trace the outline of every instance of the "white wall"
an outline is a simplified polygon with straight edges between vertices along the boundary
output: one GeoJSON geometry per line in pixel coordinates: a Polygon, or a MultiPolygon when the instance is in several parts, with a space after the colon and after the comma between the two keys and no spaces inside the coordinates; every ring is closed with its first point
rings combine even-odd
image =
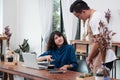
{"type": "MultiPolygon", "coordinates": [[[[17,21],[16,16],[17,18],[17,11],[16,13],[17,7],[16,8],[17,3],[16,5],[16,0],[3,0],[3,27],[7,26],[8,25],[9,25],[12,33],[12,35],[11,39],[12,37],[11,42],[13,40],[13,42],[17,42],[14,40],[15,39],[15,35],[16,31],[15,33],[15,27],[18,27],[16,25],[17,21]]],[[[5,46],[4,47],[3,51],[5,51],[5,46]]],[[[7,41],[4,41],[4,46],[5,44],[6,46],[5,42],[7,41]]],[[[11,45],[14,43],[10,43],[11,45]]],[[[5,52],[3,52],[3,53],[4,53],[5,52]]]]}
{"type": "Polygon", "coordinates": [[[17,5],[18,4],[17,8],[18,6],[17,10],[18,14],[17,20],[18,18],[17,22],[18,21],[17,27],[18,27],[20,28],[15,30],[20,33],[16,33],[20,36],[17,36],[17,38],[19,41],[19,42],[23,41],[24,37],[26,39],[28,39],[30,46],[31,49],[29,50],[33,51],[37,51],[35,52],[40,53],[41,45],[40,47],[41,37],[41,32],[40,19],[39,21],[40,17],[39,14],[40,16],[39,1],[40,0],[18,0],[18,1],[17,5]]]}
{"type": "Polygon", "coordinates": [[[3,0],[0,0],[0,34],[2,34],[3,30],[3,16],[2,18],[3,14],[3,0]]]}
{"type": "Polygon", "coordinates": [[[3,22],[4,26],[9,25],[11,29],[12,34],[13,32],[11,39],[11,45],[10,45],[12,49],[14,49],[18,48],[18,45],[22,43],[24,39],[28,39],[28,43],[30,44],[31,51],[36,51],[38,53],[40,52],[41,46],[40,47],[41,37],[40,38],[41,33],[39,15],[40,15],[39,8],[39,0],[3,0],[4,4],[3,3],[4,7],[3,9],[4,11],[4,20],[3,22]]]}
{"type": "MultiPolygon", "coordinates": [[[[5,26],[9,25],[11,29],[12,34],[13,32],[11,39],[11,47],[12,49],[16,49],[17,48],[19,44],[21,44],[24,38],[27,39],[28,39],[31,48],[31,51],[37,51],[35,52],[39,53],[41,48],[40,44],[41,40],[41,29],[40,20],[40,16],[39,16],[41,12],[40,11],[39,6],[40,8],[39,1],[40,0],[3,0],[3,25],[5,26]]],[[[120,41],[120,24],[120,4],[119,6],[120,0],[85,0],[89,5],[90,7],[103,12],[106,11],[107,11],[108,7],[111,11],[111,17],[110,24],[112,25],[111,28],[117,33],[114,37],[115,42],[116,41],[120,41]]]]}
{"type": "Polygon", "coordinates": [[[111,10],[111,17],[110,22],[110,26],[114,33],[115,31],[117,33],[114,37],[113,35],[113,40],[116,41],[120,41],[120,30],[119,32],[120,28],[120,3],[119,5],[120,1],[120,0],[83,0],[86,1],[88,3],[89,7],[90,7],[104,13],[106,11],[109,9],[111,10]]]}

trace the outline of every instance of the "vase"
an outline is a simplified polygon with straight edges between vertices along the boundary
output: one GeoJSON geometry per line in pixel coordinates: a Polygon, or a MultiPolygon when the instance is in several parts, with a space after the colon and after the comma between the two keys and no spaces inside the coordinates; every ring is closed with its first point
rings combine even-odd
{"type": "Polygon", "coordinates": [[[9,40],[7,40],[6,45],[6,49],[9,50],[10,50],[10,44],[9,40]]]}

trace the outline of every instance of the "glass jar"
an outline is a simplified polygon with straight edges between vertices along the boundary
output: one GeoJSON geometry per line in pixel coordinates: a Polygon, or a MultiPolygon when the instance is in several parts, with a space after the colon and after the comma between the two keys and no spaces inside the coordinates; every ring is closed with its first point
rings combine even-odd
{"type": "Polygon", "coordinates": [[[14,65],[18,65],[17,64],[19,60],[19,55],[15,53],[15,52],[11,50],[7,50],[5,54],[5,60],[6,64],[14,65]]]}
{"type": "Polygon", "coordinates": [[[110,69],[106,67],[105,63],[103,63],[101,67],[97,70],[95,78],[95,80],[110,80],[110,69]]]}
{"type": "Polygon", "coordinates": [[[18,54],[14,52],[14,64],[17,65],[19,61],[19,54],[18,54]]]}

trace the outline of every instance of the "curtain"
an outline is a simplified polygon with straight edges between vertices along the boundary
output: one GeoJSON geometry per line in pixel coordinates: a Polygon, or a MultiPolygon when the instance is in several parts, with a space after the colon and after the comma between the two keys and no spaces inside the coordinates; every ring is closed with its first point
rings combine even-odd
{"type": "Polygon", "coordinates": [[[67,39],[68,43],[70,40],[74,40],[75,38],[75,37],[77,30],[77,26],[78,20],[70,11],[70,5],[76,0],[61,0],[62,5],[63,19],[64,27],[67,39]]]}
{"type": "Polygon", "coordinates": [[[41,30],[42,28],[41,33],[42,31],[41,36],[41,52],[44,52],[46,48],[45,49],[46,45],[47,39],[51,30],[52,19],[53,5],[53,0],[40,0],[40,18],[41,30]]]}

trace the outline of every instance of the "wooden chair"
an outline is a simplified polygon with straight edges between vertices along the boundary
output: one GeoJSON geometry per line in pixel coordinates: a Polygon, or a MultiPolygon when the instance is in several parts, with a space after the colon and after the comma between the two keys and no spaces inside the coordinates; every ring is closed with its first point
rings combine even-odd
{"type": "Polygon", "coordinates": [[[76,56],[80,58],[78,59],[86,59],[86,58],[88,55],[88,48],[89,44],[80,44],[82,43],[78,44],[80,43],[75,44],[77,43],[71,45],[75,46],[74,47],[76,52],[76,56]]]}

